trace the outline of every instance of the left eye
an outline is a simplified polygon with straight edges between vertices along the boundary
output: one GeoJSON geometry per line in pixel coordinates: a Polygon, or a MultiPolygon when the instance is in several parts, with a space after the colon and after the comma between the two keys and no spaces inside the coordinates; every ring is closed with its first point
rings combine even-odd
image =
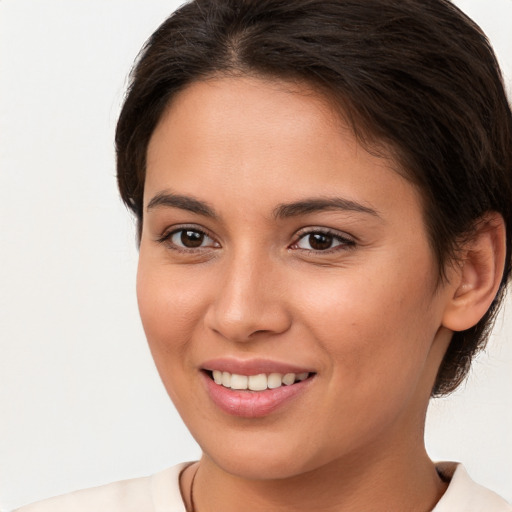
{"type": "Polygon", "coordinates": [[[295,246],[301,249],[317,251],[326,251],[334,248],[338,246],[350,246],[354,245],[353,241],[331,233],[318,231],[310,232],[302,235],[296,243],[295,246]]]}
{"type": "Polygon", "coordinates": [[[203,232],[196,229],[181,229],[172,233],[169,239],[172,244],[178,247],[189,249],[204,247],[210,247],[215,246],[215,241],[203,232]]]}

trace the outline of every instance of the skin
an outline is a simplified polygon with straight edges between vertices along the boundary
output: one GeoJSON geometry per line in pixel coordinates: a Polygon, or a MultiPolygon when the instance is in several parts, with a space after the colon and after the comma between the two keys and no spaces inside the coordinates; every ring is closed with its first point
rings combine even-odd
{"type": "Polygon", "coordinates": [[[199,512],[240,510],[242,504],[251,503],[251,511],[350,510],[431,510],[446,488],[424,450],[423,435],[425,414],[436,373],[451,336],[449,321],[460,279],[437,285],[438,270],[428,243],[419,194],[396,170],[396,162],[366,153],[326,100],[305,86],[251,77],[219,78],[192,84],[175,97],[152,136],[148,150],[144,216],[137,287],[140,314],[155,362],[169,395],[203,451],[202,461],[183,472],[181,483],[187,503],[195,471],[194,502],[199,512]],[[227,356],[241,360],[263,357],[315,370],[315,377],[298,397],[262,419],[240,418],[221,411],[208,397],[200,370],[205,360],[227,356]],[[275,209],[284,203],[342,197],[352,208],[329,208],[276,218],[275,209]],[[173,193],[199,200],[215,211],[215,217],[168,204],[154,204],[155,196],[173,193]],[[182,227],[207,233],[198,249],[180,248],[181,237],[169,235],[182,227]],[[312,250],[308,233],[329,231],[337,237],[329,250],[312,250]]]}

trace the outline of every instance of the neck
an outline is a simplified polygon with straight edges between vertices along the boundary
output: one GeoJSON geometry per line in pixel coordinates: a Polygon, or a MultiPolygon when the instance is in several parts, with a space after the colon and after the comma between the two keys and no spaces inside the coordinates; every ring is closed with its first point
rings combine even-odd
{"type": "MultiPolygon", "coordinates": [[[[277,512],[301,511],[344,512],[366,510],[432,510],[446,489],[426,453],[423,449],[420,453],[404,453],[394,452],[384,459],[380,457],[369,458],[367,453],[355,453],[350,457],[335,461],[309,472],[279,480],[250,480],[225,472],[205,455],[196,467],[191,467],[187,479],[181,483],[193,484],[194,512],[237,512],[250,503],[251,512],[267,512],[271,510],[277,512]]],[[[190,501],[190,494],[185,491],[186,501],[190,501]]],[[[192,503],[187,503],[188,510],[192,510],[192,503]]]]}

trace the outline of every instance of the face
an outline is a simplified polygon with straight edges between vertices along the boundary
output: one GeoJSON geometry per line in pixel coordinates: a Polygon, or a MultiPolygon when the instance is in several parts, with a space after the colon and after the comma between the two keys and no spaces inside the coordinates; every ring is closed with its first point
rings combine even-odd
{"type": "Polygon", "coordinates": [[[176,96],[152,136],[148,150],[143,226],[137,284],[140,313],[151,350],[164,385],[184,420],[208,458],[226,471],[253,478],[287,477],[356,457],[375,458],[421,437],[423,414],[448,335],[441,323],[449,291],[437,287],[437,269],[428,243],[418,192],[393,169],[393,161],[367,154],[325,100],[313,92],[295,85],[252,78],[222,78],[193,84],[176,96]]]}

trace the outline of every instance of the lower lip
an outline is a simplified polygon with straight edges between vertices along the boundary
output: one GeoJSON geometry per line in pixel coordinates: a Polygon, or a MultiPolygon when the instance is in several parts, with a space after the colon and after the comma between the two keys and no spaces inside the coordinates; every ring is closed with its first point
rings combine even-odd
{"type": "Polygon", "coordinates": [[[204,378],[209,396],[216,406],[229,415],[247,418],[258,418],[266,416],[284,406],[297,397],[306,390],[313,379],[312,377],[289,386],[282,386],[278,388],[264,390],[266,391],[235,390],[216,384],[207,374],[203,373],[204,378]]]}

